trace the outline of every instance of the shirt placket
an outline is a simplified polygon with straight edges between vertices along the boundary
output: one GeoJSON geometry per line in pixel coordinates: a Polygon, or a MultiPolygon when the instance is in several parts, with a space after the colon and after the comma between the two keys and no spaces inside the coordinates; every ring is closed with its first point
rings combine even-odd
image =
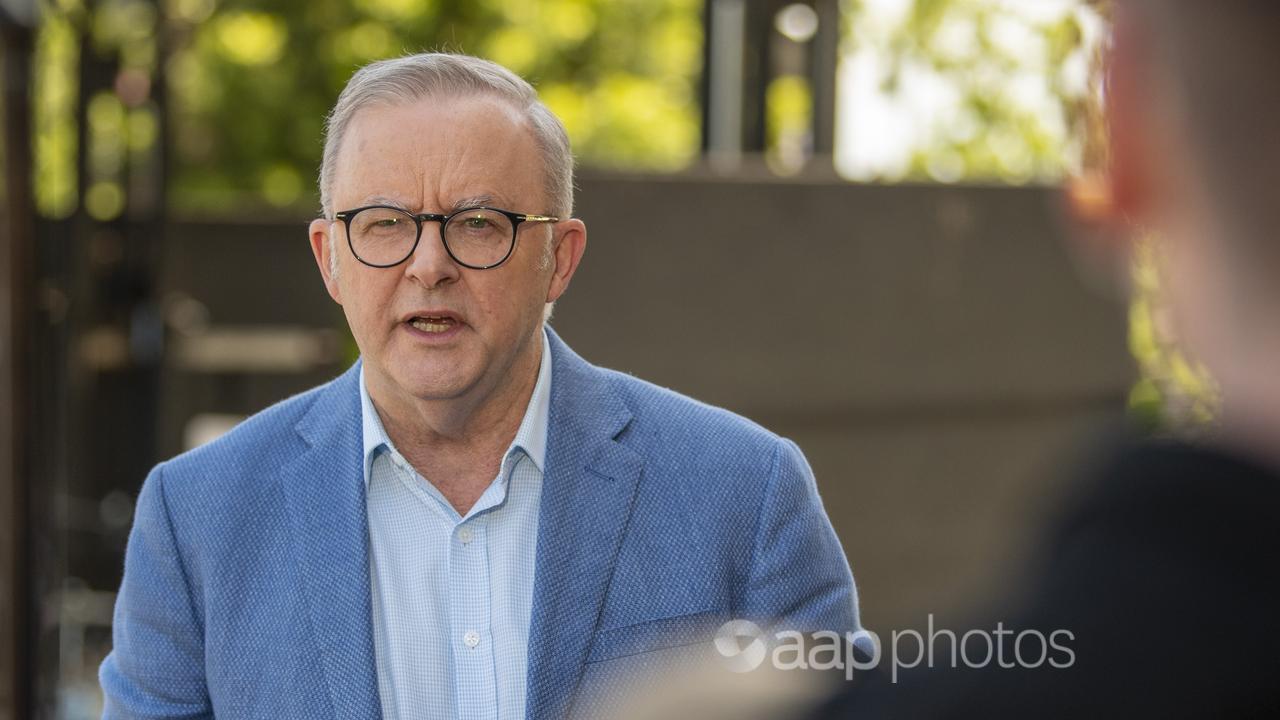
{"type": "Polygon", "coordinates": [[[488,564],[487,536],[484,515],[460,523],[455,527],[450,542],[449,567],[450,606],[458,717],[462,720],[497,720],[494,645],[491,635],[491,591],[488,564]]]}

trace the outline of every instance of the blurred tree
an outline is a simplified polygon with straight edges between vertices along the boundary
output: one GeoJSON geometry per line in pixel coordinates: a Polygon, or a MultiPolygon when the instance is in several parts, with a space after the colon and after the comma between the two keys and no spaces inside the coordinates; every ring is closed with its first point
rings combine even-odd
{"type": "Polygon", "coordinates": [[[81,204],[97,219],[110,219],[126,211],[125,172],[129,152],[158,139],[155,108],[130,106],[127,80],[108,93],[79,99],[84,52],[133,74],[135,80],[163,69],[168,127],[168,205],[178,213],[223,216],[246,209],[277,209],[282,216],[314,211],[318,203],[314,183],[320,156],[323,118],[352,71],[369,61],[414,51],[441,49],[483,55],[509,67],[536,84],[549,106],[564,120],[581,162],[596,166],[670,171],[692,162],[698,147],[697,81],[701,62],[701,4],[700,0],[209,0],[42,0],[36,83],[36,190],[41,212],[48,217],[66,217],[81,204]],[[81,124],[89,125],[85,190],[81,199],[78,159],[81,124]]]}
{"type": "Polygon", "coordinates": [[[80,8],[60,9],[41,4],[42,20],[35,50],[33,88],[33,121],[34,193],[38,210],[47,217],[64,218],[74,211],[78,202],[76,165],[78,148],[77,129],[77,107],[79,42],[76,27],[80,8]]]}
{"type": "Polygon", "coordinates": [[[1082,102],[1098,90],[1089,74],[1090,58],[1102,38],[1103,20],[1086,0],[846,0],[847,33],[844,54],[844,107],[850,115],[836,160],[843,173],[855,179],[922,179],[942,181],[1052,182],[1080,169],[1086,128],[1082,102]]]}
{"type": "Polygon", "coordinates": [[[581,161],[592,165],[671,170],[692,161],[697,145],[696,79],[699,72],[701,33],[698,0],[377,0],[225,0],[166,0],[166,18],[173,36],[168,68],[172,99],[174,170],[172,204],[176,210],[221,213],[244,203],[312,211],[317,203],[313,179],[320,158],[322,119],[353,70],[372,60],[423,49],[444,49],[487,56],[531,80],[567,126],[581,161]]]}
{"type": "MultiPolygon", "coordinates": [[[[82,201],[101,220],[123,212],[127,198],[120,168],[158,138],[156,107],[93,97],[76,107],[82,51],[112,56],[137,75],[161,70],[167,85],[158,91],[167,111],[168,205],[175,211],[220,216],[245,208],[278,208],[282,216],[313,211],[323,116],[353,69],[370,60],[423,49],[446,49],[488,56],[530,79],[565,122],[583,165],[669,171],[692,163],[698,147],[697,89],[702,43],[701,0],[106,0],[42,0],[43,18],[37,65],[37,195],[44,215],[64,217],[82,201]],[[97,121],[86,150],[97,155],[83,184],[77,178],[78,111],[97,121]]],[[[881,96],[913,113],[899,160],[859,165],[847,174],[857,178],[995,179],[1012,182],[1055,179],[1077,166],[1081,147],[1078,103],[1090,91],[1083,57],[1091,28],[1079,0],[846,0],[848,72],[856,74],[859,57],[880,57],[871,75],[881,96]]],[[[775,136],[809,112],[803,86],[785,83],[771,89],[770,125],[775,136]]],[[[855,123],[845,139],[854,146],[880,148],[895,144],[889,133],[869,131],[855,123]]]]}
{"type": "Polygon", "coordinates": [[[1130,306],[1129,344],[1141,376],[1130,392],[1129,405],[1132,416],[1143,426],[1155,430],[1197,431],[1212,425],[1220,413],[1220,399],[1216,382],[1202,365],[1182,352],[1173,328],[1155,253],[1160,251],[1158,238],[1146,238],[1138,244],[1133,267],[1133,299],[1130,306]]]}

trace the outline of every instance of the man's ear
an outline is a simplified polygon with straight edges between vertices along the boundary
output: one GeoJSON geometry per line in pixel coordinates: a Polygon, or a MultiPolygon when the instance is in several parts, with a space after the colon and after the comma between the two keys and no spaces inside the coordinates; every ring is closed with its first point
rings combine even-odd
{"type": "Polygon", "coordinates": [[[577,218],[571,218],[555,224],[553,231],[556,233],[554,242],[552,275],[546,300],[547,303],[555,302],[567,289],[574,274],[580,263],[585,251],[587,236],[585,224],[577,218]]]}
{"type": "Polygon", "coordinates": [[[333,244],[330,239],[330,232],[333,222],[322,218],[313,220],[309,226],[309,238],[312,251],[327,291],[336,303],[342,304],[340,289],[336,277],[331,270],[336,264],[332,258],[333,244]]]}
{"type": "Polygon", "coordinates": [[[1100,280],[1099,288],[1129,288],[1134,242],[1148,226],[1163,188],[1158,187],[1160,168],[1166,161],[1159,156],[1160,141],[1152,136],[1150,124],[1158,119],[1152,84],[1151,50],[1145,29],[1137,23],[1123,3],[1115,9],[1111,44],[1104,57],[1105,89],[1103,96],[1104,161],[1067,182],[1065,197],[1069,211],[1068,244],[1085,275],[1100,280]]]}
{"type": "Polygon", "coordinates": [[[1114,27],[1114,42],[1109,54],[1106,99],[1107,128],[1109,140],[1107,178],[1106,183],[1111,222],[1129,226],[1145,224],[1158,201],[1163,161],[1159,154],[1161,128],[1155,124],[1160,113],[1158,83],[1153,64],[1153,52],[1147,32],[1128,9],[1118,7],[1114,27]]]}

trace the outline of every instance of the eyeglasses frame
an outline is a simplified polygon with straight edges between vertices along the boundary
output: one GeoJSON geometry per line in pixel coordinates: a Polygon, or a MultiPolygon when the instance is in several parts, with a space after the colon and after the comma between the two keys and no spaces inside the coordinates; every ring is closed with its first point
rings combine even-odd
{"type": "Polygon", "coordinates": [[[397,266],[409,260],[415,252],[421,240],[424,222],[439,222],[441,227],[440,238],[446,252],[453,261],[463,267],[476,270],[484,270],[496,268],[506,262],[514,252],[518,239],[518,231],[521,223],[554,223],[562,221],[559,217],[515,212],[488,206],[473,206],[459,209],[449,214],[427,213],[415,214],[403,208],[390,205],[374,204],[355,208],[334,213],[334,219],[343,221],[349,248],[356,259],[366,266],[385,269],[397,266]],[[498,213],[508,218],[512,225],[512,237],[507,253],[499,260],[491,264],[478,266],[465,263],[455,256],[444,236],[444,228],[450,220],[456,216],[477,210],[486,210],[498,213]],[[413,219],[416,224],[416,235],[414,243],[403,259],[389,264],[375,264],[361,258],[354,247],[350,222],[358,213],[372,209],[384,209],[396,211],[413,219]]]}

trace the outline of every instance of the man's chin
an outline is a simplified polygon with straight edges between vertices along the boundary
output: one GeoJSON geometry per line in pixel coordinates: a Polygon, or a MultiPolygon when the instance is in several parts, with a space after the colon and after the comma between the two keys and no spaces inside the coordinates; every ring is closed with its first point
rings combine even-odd
{"type": "Polygon", "coordinates": [[[439,348],[426,351],[422,348],[400,346],[387,347],[377,362],[383,376],[390,380],[398,392],[406,396],[424,399],[446,399],[464,394],[476,381],[478,361],[473,348],[463,353],[461,348],[439,348]]]}
{"type": "Polygon", "coordinates": [[[431,377],[429,378],[404,378],[398,384],[407,395],[421,401],[442,401],[455,400],[465,396],[473,388],[475,383],[460,377],[431,377]]]}
{"type": "Polygon", "coordinates": [[[422,401],[446,401],[463,397],[476,386],[476,373],[470,373],[456,363],[445,366],[435,363],[427,364],[393,360],[389,365],[374,369],[371,364],[366,365],[366,377],[376,372],[385,380],[378,385],[383,385],[386,391],[404,399],[411,398],[422,401]]]}

